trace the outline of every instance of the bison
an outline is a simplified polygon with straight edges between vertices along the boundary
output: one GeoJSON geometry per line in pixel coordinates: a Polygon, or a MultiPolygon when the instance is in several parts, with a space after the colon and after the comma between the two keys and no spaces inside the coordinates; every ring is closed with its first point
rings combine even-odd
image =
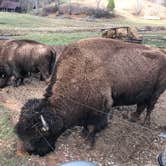
{"type": "Polygon", "coordinates": [[[47,80],[51,73],[56,58],[56,54],[53,48],[35,41],[29,40],[8,40],[4,42],[4,43],[0,48],[0,66],[1,70],[0,73],[4,73],[2,74],[5,75],[5,79],[1,77],[0,87],[4,86],[6,84],[10,77],[14,76],[14,85],[16,86],[22,84],[24,79],[29,73],[36,72],[40,72],[40,79],[43,80],[47,80]]]}
{"type": "Polygon", "coordinates": [[[99,132],[107,126],[107,116],[109,112],[112,116],[112,107],[117,106],[137,104],[137,109],[130,118],[135,122],[146,107],[147,111],[145,121],[150,121],[150,114],[153,109],[156,102],[160,95],[166,89],[166,60],[164,56],[161,52],[143,45],[127,43],[120,41],[111,39],[99,38],[91,38],[87,39],[81,40],[66,47],[60,57],[54,69],[50,82],[43,99],[31,99],[22,108],[19,120],[15,127],[15,130],[18,136],[23,142],[25,150],[31,154],[37,154],[42,156],[54,150],[55,146],[54,144],[56,140],[65,130],[77,125],[83,126],[83,133],[93,146],[96,133],[99,132]]]}

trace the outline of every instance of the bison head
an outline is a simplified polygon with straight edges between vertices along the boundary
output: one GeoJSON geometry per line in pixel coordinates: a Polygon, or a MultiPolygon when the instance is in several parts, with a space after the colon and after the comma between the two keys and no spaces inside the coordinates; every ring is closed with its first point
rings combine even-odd
{"type": "Polygon", "coordinates": [[[55,140],[58,138],[62,131],[63,127],[63,123],[62,118],[56,115],[56,113],[49,107],[48,103],[42,100],[32,99],[34,100],[29,100],[24,106],[21,111],[21,114],[19,120],[15,127],[15,131],[20,139],[22,140],[24,148],[29,154],[34,154],[38,155],[43,156],[52,151],[55,149],[55,140]]]}

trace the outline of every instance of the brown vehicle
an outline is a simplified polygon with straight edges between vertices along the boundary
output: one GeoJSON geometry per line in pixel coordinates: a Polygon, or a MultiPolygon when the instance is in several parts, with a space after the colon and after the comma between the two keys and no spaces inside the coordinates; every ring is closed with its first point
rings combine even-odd
{"type": "Polygon", "coordinates": [[[137,30],[135,28],[127,26],[123,26],[121,27],[113,27],[108,29],[104,29],[100,30],[102,31],[102,37],[116,39],[122,40],[126,42],[137,43],[142,43],[142,36],[138,34],[137,30]]]}
{"type": "Polygon", "coordinates": [[[10,77],[14,76],[14,85],[17,86],[23,83],[24,77],[33,72],[40,72],[41,77],[41,80],[46,80],[48,79],[53,67],[56,58],[56,54],[53,48],[49,46],[30,40],[8,40],[1,46],[0,53],[0,66],[1,72],[0,70],[1,76],[3,73],[4,78],[0,77],[0,87],[2,87],[6,85],[10,77]]]}
{"type": "Polygon", "coordinates": [[[93,38],[79,41],[66,47],[59,59],[52,75],[50,83],[46,91],[45,97],[41,100],[35,99],[29,100],[22,109],[20,117],[15,129],[20,139],[23,141],[25,149],[31,154],[38,154],[42,156],[54,150],[56,140],[65,130],[77,125],[83,126],[84,128],[83,132],[92,145],[93,145],[96,133],[99,132],[107,126],[107,115],[109,111],[112,116],[112,107],[117,106],[137,104],[137,110],[133,114],[131,118],[132,121],[136,121],[144,110],[147,109],[147,112],[145,122],[150,122],[150,115],[159,96],[166,88],[166,59],[161,52],[143,45],[126,43],[124,42],[110,39],[100,38],[93,38]],[[89,125],[93,126],[93,130],[89,131],[89,125]]]}

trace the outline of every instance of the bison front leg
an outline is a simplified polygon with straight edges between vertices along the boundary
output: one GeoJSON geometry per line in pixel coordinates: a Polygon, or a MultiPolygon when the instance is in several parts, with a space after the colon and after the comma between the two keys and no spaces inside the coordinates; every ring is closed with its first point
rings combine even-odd
{"type": "Polygon", "coordinates": [[[103,95],[102,106],[101,110],[92,110],[89,112],[94,112],[94,116],[92,113],[91,117],[93,117],[91,122],[89,124],[91,124],[92,127],[90,129],[88,124],[88,126],[89,133],[86,140],[89,142],[90,147],[93,147],[95,142],[95,138],[96,134],[100,132],[102,130],[106,128],[108,124],[108,114],[110,119],[113,117],[113,111],[112,109],[113,101],[110,88],[107,89],[102,91],[103,93],[104,91],[103,95]]]}
{"type": "Polygon", "coordinates": [[[12,75],[11,80],[11,82],[14,87],[16,87],[22,84],[23,84],[24,77],[22,76],[20,67],[18,67],[14,64],[10,64],[10,68],[12,69],[11,77],[12,75]]]}
{"type": "Polygon", "coordinates": [[[12,79],[12,83],[14,87],[16,87],[20,85],[24,84],[24,77],[22,75],[18,73],[14,73],[14,77],[12,79]]]}
{"type": "Polygon", "coordinates": [[[86,140],[88,142],[89,146],[89,148],[92,148],[94,145],[97,132],[98,134],[101,130],[105,129],[108,124],[107,117],[107,115],[103,115],[101,119],[101,116],[100,119],[96,120],[96,124],[94,125],[89,125],[88,127],[88,131],[89,131],[87,135],[86,140]]]}
{"type": "Polygon", "coordinates": [[[81,130],[81,135],[83,138],[87,138],[88,134],[89,134],[89,130],[87,125],[84,125],[82,131],[81,130]]]}
{"type": "Polygon", "coordinates": [[[49,79],[49,66],[44,64],[41,66],[41,64],[38,68],[38,69],[40,73],[40,81],[46,81],[47,82],[48,77],[49,79]]]}
{"type": "Polygon", "coordinates": [[[162,76],[161,74],[161,79],[158,79],[163,81],[161,81],[157,84],[154,92],[153,95],[152,95],[150,100],[148,104],[146,116],[144,121],[144,125],[149,126],[150,126],[150,117],[152,110],[153,110],[156,103],[161,94],[165,91],[165,86],[166,84],[165,79],[164,75],[165,77],[165,72],[162,76]]]}

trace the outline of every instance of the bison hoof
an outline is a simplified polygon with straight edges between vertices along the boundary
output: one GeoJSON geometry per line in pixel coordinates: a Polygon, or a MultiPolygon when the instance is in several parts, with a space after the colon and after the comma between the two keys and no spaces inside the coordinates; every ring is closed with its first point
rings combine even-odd
{"type": "Polygon", "coordinates": [[[132,113],[129,119],[129,122],[136,122],[140,119],[139,118],[136,114],[137,113],[133,113],[133,115],[132,113]]]}
{"type": "Polygon", "coordinates": [[[13,86],[16,87],[21,86],[19,85],[24,85],[24,82],[19,80],[20,81],[15,81],[13,86]]]}
{"type": "Polygon", "coordinates": [[[89,131],[87,129],[83,128],[80,134],[82,138],[87,138],[89,134],[89,131]]]}
{"type": "Polygon", "coordinates": [[[84,147],[85,150],[89,151],[93,149],[93,148],[94,147],[89,144],[85,144],[84,147]]]}
{"type": "Polygon", "coordinates": [[[127,114],[122,114],[123,119],[128,120],[129,118],[127,114]]]}
{"type": "Polygon", "coordinates": [[[146,127],[150,127],[151,125],[151,124],[150,120],[145,120],[142,125],[146,127]]]}
{"type": "Polygon", "coordinates": [[[135,119],[131,117],[131,118],[128,119],[128,121],[134,123],[138,121],[138,120],[135,119]]]}
{"type": "MultiPolygon", "coordinates": [[[[90,133],[85,140],[85,143],[89,150],[93,148],[95,143],[95,137],[90,135],[90,133]]],[[[87,148],[86,147],[86,149],[87,149],[87,148]]]]}

